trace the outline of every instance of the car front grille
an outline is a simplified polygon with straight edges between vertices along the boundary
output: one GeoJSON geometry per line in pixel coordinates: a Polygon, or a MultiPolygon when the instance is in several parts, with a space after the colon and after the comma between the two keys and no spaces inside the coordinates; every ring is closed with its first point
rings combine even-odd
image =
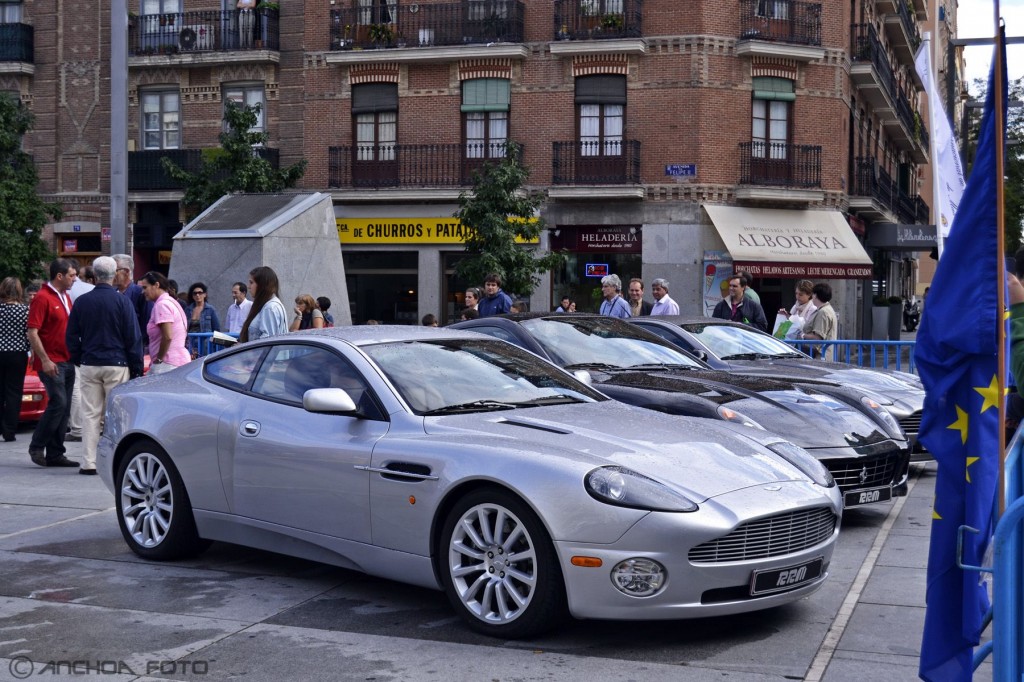
{"type": "Polygon", "coordinates": [[[899,420],[899,424],[908,435],[915,435],[919,432],[922,416],[922,411],[917,411],[910,415],[899,420]]]}
{"type": "Polygon", "coordinates": [[[843,492],[854,489],[868,488],[889,485],[893,480],[896,471],[898,453],[890,453],[883,455],[854,459],[822,460],[843,492]]]}
{"type": "Polygon", "coordinates": [[[834,533],[838,519],[830,508],[821,507],[780,514],[744,523],[723,537],[700,544],[689,551],[688,558],[693,563],[720,563],[776,557],[800,551],[825,541],[834,533]]]}

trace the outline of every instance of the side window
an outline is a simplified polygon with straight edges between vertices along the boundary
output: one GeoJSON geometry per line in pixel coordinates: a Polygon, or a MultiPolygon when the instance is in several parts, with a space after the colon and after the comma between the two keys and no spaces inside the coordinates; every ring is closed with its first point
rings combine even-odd
{"type": "Polygon", "coordinates": [[[206,379],[214,383],[230,388],[242,390],[248,385],[254,370],[266,348],[256,348],[232,354],[209,362],[204,366],[204,372],[206,379]]]}
{"type": "Polygon", "coordinates": [[[285,401],[301,406],[304,394],[308,390],[319,388],[339,388],[346,391],[363,414],[368,418],[379,419],[381,415],[374,402],[368,385],[360,374],[347,361],[324,349],[310,346],[296,345],[280,345],[273,348],[261,366],[252,387],[253,392],[272,399],[285,401]]]}

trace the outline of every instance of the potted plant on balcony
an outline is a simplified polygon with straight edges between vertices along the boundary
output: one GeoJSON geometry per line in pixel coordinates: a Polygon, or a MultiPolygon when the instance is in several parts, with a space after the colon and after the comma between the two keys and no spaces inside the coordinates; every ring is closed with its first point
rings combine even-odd
{"type": "Polygon", "coordinates": [[[393,28],[388,24],[380,23],[372,24],[368,27],[368,36],[370,40],[376,47],[380,48],[387,47],[391,42],[394,36],[393,28]]]}
{"type": "Polygon", "coordinates": [[[600,24],[601,28],[605,31],[614,32],[620,32],[624,26],[624,20],[621,14],[608,13],[602,16],[600,24]]]}
{"type": "Polygon", "coordinates": [[[261,48],[269,44],[269,35],[271,23],[270,18],[276,18],[280,11],[280,5],[276,2],[265,0],[261,0],[256,6],[257,21],[255,47],[261,48]]]}

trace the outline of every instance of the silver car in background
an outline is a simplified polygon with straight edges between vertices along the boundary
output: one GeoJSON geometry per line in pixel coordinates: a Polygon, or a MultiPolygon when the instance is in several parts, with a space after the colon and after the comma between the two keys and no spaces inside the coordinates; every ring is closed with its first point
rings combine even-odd
{"type": "Polygon", "coordinates": [[[197,554],[215,539],[314,560],[446,592],[454,607],[476,631],[503,638],[529,637],[556,625],[563,615],[602,619],[675,619],[753,611],[792,602],[818,590],[827,576],[843,503],[827,469],[802,449],[765,433],[701,419],[680,419],[614,402],[557,367],[507,343],[470,332],[377,326],[324,329],[275,337],[230,348],[163,375],[132,381],[111,393],[99,453],[100,474],[115,497],[118,523],[129,547],[143,558],[169,560],[197,554]]]}

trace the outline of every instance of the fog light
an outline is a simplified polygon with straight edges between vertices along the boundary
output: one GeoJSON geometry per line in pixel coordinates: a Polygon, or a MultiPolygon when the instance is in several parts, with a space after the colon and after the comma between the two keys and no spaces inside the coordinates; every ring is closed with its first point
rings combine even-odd
{"type": "Polygon", "coordinates": [[[642,558],[632,558],[623,561],[614,566],[611,572],[611,580],[617,589],[628,596],[639,597],[647,597],[656,594],[664,584],[666,573],[665,568],[656,561],[642,558]]]}

